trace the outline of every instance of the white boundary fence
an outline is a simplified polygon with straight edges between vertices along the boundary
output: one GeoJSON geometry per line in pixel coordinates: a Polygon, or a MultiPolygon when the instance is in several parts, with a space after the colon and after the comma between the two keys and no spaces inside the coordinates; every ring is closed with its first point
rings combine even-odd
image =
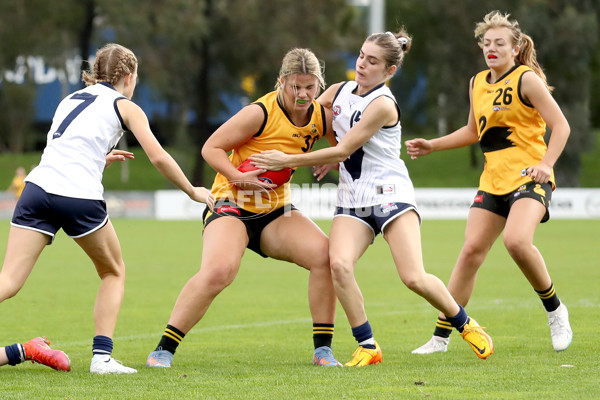
{"type": "MultiPolygon", "coordinates": [[[[106,192],[105,197],[110,216],[114,218],[129,218],[169,220],[201,220],[205,205],[193,202],[183,193],[177,190],[162,190],[154,192],[134,191],[106,192]]],[[[470,205],[476,192],[476,188],[416,188],[417,205],[423,219],[466,219],[470,205]]],[[[566,219],[600,219],[600,189],[568,188],[558,188],[553,194],[550,210],[551,218],[566,219]]],[[[308,216],[314,219],[331,219],[336,203],[336,185],[328,184],[322,186],[305,184],[301,186],[292,184],[292,199],[294,204],[308,216]]],[[[0,219],[11,219],[15,201],[13,197],[0,192],[0,219]]]]}

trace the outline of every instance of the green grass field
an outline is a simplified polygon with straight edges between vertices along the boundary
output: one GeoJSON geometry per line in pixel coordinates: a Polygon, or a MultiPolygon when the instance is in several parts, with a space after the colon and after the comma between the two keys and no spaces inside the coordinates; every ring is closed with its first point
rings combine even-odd
{"type": "MultiPolygon", "coordinates": [[[[15,367],[0,367],[0,399],[424,399],[596,399],[600,397],[600,362],[598,356],[598,336],[600,264],[598,260],[598,235],[600,220],[573,221],[555,220],[539,228],[535,243],[544,255],[559,295],[569,307],[575,337],[572,346],[562,354],[553,352],[546,315],[539,300],[499,242],[494,246],[479,275],[478,284],[468,310],[494,338],[496,352],[487,361],[479,360],[459,336],[454,333],[447,353],[420,357],[409,352],[429,339],[438,312],[401,284],[385,243],[380,236],[357,265],[358,280],[366,300],[367,313],[384,355],[384,363],[363,368],[321,368],[312,366],[312,328],[307,302],[307,272],[293,265],[247,253],[236,281],[217,298],[204,319],[190,332],[180,346],[170,370],[144,368],[146,356],[156,346],[181,287],[198,268],[201,255],[201,231],[200,222],[129,220],[115,220],[127,266],[126,294],[115,336],[114,356],[140,372],[129,376],[94,376],[88,373],[93,333],[92,309],[99,282],[91,263],[73,241],[61,233],[53,245],[46,249],[21,293],[0,305],[0,344],[7,345],[43,334],[51,338],[53,346],[67,351],[72,361],[72,372],[60,373],[38,364],[25,363],[15,367]]],[[[422,227],[425,264],[428,270],[446,282],[463,240],[464,221],[425,221],[422,227]]],[[[343,363],[349,359],[356,346],[342,308],[338,309],[333,351],[343,363]]],[[[1,220],[0,239],[3,255],[9,223],[1,220]]],[[[329,222],[322,222],[323,229],[328,232],[329,222]]]]}

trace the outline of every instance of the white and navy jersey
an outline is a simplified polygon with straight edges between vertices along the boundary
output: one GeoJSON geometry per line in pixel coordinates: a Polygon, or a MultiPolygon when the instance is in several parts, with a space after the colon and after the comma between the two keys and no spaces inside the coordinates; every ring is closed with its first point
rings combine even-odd
{"type": "Polygon", "coordinates": [[[125,97],[107,83],[99,83],[73,93],[61,101],[56,110],[50,130],[47,136],[47,144],[39,164],[24,180],[34,183],[49,193],[68,197],[97,200],[103,200],[102,174],[106,163],[105,156],[115,147],[125,130],[123,121],[117,107],[117,100],[125,97]]]}
{"type": "MultiPolygon", "coordinates": [[[[339,165],[340,179],[338,190],[337,206],[350,208],[363,207],[398,202],[416,205],[414,190],[406,166],[400,158],[401,140],[400,111],[398,108],[398,121],[395,125],[383,127],[360,148],[339,165]]],[[[360,119],[362,114],[372,101],[381,96],[386,96],[390,98],[396,103],[394,96],[386,85],[382,84],[376,87],[368,93],[363,95],[357,95],[353,93],[358,86],[356,82],[345,82],[340,88],[333,101],[333,127],[338,143],[344,136],[360,119]]]]}

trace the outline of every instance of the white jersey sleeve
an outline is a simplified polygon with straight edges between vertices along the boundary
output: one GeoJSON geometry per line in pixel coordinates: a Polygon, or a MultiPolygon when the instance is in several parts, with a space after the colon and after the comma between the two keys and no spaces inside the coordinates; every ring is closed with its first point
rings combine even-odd
{"type": "Polygon", "coordinates": [[[76,198],[103,200],[102,176],[106,161],[105,156],[115,147],[125,130],[124,124],[117,107],[117,100],[125,98],[109,84],[99,83],[73,93],[62,100],[56,110],[50,130],[47,136],[47,143],[39,165],[26,177],[26,181],[34,183],[49,193],[76,198]]]}
{"type": "MultiPolygon", "coordinates": [[[[340,179],[338,190],[337,206],[350,208],[365,207],[396,202],[406,203],[416,206],[414,191],[406,166],[400,157],[401,141],[401,129],[399,120],[394,126],[384,126],[360,148],[339,165],[340,179]]],[[[339,142],[360,118],[362,114],[372,101],[381,96],[386,96],[397,102],[388,87],[382,84],[365,95],[357,95],[353,93],[357,86],[357,82],[346,82],[341,87],[333,100],[333,129],[339,142]]]]}

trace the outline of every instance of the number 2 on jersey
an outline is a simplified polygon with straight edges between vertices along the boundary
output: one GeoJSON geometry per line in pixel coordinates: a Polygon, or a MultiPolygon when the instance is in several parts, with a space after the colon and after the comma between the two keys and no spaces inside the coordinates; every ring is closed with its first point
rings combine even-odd
{"type": "Polygon", "coordinates": [[[94,102],[98,95],[92,95],[88,93],[78,93],[71,96],[70,100],[81,100],[82,102],[73,109],[60,124],[57,130],[53,135],[53,139],[60,138],[68,127],[77,116],[86,108],[92,103],[94,102]]]}

